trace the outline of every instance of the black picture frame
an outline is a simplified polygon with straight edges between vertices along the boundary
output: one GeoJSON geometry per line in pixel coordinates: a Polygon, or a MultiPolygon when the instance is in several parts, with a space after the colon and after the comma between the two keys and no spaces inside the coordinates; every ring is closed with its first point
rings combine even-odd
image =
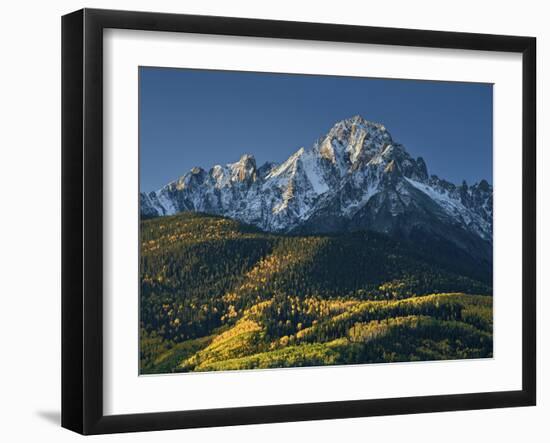
{"type": "Polygon", "coordinates": [[[536,405],[536,38],[524,37],[401,29],[173,14],[83,9],[64,16],[62,20],[62,426],[82,434],[95,434],[340,418],[525,406],[536,405]],[[103,415],[103,340],[102,336],[103,200],[103,30],[109,28],[325,41],[522,53],[523,75],[522,121],[523,185],[523,239],[522,280],[522,389],[516,391],[476,393],[300,404],[294,404],[122,415],[103,415]]]}

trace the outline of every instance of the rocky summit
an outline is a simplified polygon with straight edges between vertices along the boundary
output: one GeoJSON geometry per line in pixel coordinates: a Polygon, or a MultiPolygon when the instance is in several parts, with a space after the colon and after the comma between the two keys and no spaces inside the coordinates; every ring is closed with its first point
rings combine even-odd
{"type": "Polygon", "coordinates": [[[395,237],[436,244],[451,244],[469,255],[486,262],[492,262],[492,200],[493,190],[487,181],[483,180],[473,185],[456,185],[434,175],[429,175],[427,165],[421,157],[413,158],[400,143],[395,142],[384,125],[368,121],[359,115],[338,122],[308,149],[300,148],[283,163],[266,163],[258,167],[253,156],[245,153],[236,163],[214,166],[209,170],[197,167],[157,191],[140,194],[141,216],[146,217],[164,216],[189,211],[226,216],[257,227],[264,231],[293,234],[324,234],[362,230],[371,230],[395,237]]]}

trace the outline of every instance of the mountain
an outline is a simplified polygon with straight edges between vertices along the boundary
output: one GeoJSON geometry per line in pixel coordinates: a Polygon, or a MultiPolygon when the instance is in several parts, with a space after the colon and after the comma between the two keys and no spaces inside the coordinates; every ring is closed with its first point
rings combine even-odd
{"type": "Polygon", "coordinates": [[[331,235],[287,235],[264,232],[232,219],[192,212],[185,212],[172,216],[141,220],[140,290],[140,373],[156,373],[404,361],[492,357],[492,279],[470,260],[447,258],[412,244],[370,231],[347,232],[331,235]]]}
{"type": "Polygon", "coordinates": [[[296,234],[325,234],[370,230],[448,250],[453,254],[468,254],[488,266],[492,261],[492,187],[485,179],[471,186],[465,183],[456,185],[434,175],[429,176],[426,163],[421,157],[414,159],[401,144],[395,142],[387,129],[381,124],[368,121],[359,115],[336,123],[327,134],[316,141],[310,149],[300,148],[281,164],[267,163],[258,167],[253,156],[244,154],[238,162],[225,165],[217,165],[206,171],[198,166],[156,192],[139,194],[142,218],[170,215],[187,211],[200,212],[228,217],[257,227],[266,232],[296,234]]]}

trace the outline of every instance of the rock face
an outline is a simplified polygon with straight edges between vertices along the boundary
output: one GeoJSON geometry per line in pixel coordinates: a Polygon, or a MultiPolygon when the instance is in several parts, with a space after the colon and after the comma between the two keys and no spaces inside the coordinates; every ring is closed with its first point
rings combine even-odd
{"type": "Polygon", "coordinates": [[[485,261],[492,261],[492,186],[484,180],[472,186],[453,184],[434,175],[429,176],[426,164],[421,157],[415,159],[408,154],[403,145],[396,143],[383,125],[365,120],[359,115],[337,123],[309,149],[301,148],[281,164],[267,163],[258,168],[252,155],[243,155],[237,163],[213,166],[209,171],[196,167],[175,181],[168,184],[158,191],[140,195],[141,213],[144,217],[169,215],[184,211],[197,211],[230,217],[268,231],[286,233],[327,233],[366,229],[425,242],[440,240],[453,244],[469,254],[485,261]]]}

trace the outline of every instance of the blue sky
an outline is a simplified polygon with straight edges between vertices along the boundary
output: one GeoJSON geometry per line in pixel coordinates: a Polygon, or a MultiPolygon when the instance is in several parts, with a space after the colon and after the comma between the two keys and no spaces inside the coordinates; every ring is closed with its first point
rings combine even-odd
{"type": "Polygon", "coordinates": [[[484,84],[281,74],[274,74],[140,67],[140,186],[142,191],[156,190],[196,166],[209,167],[236,161],[245,153],[254,154],[259,167],[265,161],[282,161],[302,146],[309,148],[317,138],[325,134],[335,122],[359,114],[368,120],[383,123],[396,141],[404,145],[411,155],[425,157],[429,172],[456,183],[466,180],[471,184],[485,178],[492,184],[492,85],[484,84]]]}

